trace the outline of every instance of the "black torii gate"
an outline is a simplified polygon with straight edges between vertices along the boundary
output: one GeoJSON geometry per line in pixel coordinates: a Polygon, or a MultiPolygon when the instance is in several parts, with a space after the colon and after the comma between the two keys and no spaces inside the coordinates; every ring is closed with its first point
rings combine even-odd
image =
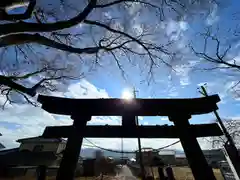
{"type": "Polygon", "coordinates": [[[76,166],[81,148],[83,137],[118,137],[131,138],[135,137],[148,138],[180,138],[180,140],[193,173],[195,180],[214,180],[216,179],[211,168],[208,164],[198,143],[196,137],[218,136],[222,135],[222,132],[217,124],[190,125],[188,120],[194,115],[209,113],[218,109],[216,103],[220,101],[219,95],[215,95],[201,98],[187,99],[135,99],[128,101],[121,99],[75,99],[63,98],[39,95],[38,100],[42,105],[42,108],[50,113],[65,115],[70,115],[73,120],[73,126],[46,127],[42,137],[48,138],[67,137],[68,139],[66,147],[57,176],[56,180],[73,180],[76,166]],[[168,116],[169,120],[173,122],[175,126],[137,126],[135,120],[134,116],[168,116]],[[88,120],[89,122],[92,116],[122,116],[122,126],[86,126],[88,120]]]}

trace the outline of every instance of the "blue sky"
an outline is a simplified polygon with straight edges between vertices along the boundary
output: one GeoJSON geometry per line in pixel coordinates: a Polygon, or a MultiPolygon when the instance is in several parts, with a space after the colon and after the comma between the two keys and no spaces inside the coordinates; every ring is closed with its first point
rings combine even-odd
{"type": "MultiPolygon", "coordinates": [[[[87,76],[83,79],[69,83],[56,92],[51,94],[56,96],[76,98],[120,98],[124,89],[130,89],[134,86],[138,91],[137,98],[185,98],[202,97],[197,88],[202,84],[207,83],[206,87],[209,94],[219,94],[222,102],[218,103],[220,116],[227,119],[240,119],[240,114],[239,110],[240,104],[240,98],[234,97],[230,89],[231,85],[238,80],[238,72],[233,71],[226,72],[218,70],[214,71],[204,71],[195,69],[201,64],[202,60],[193,55],[185,46],[192,42],[199,51],[203,46],[203,40],[196,34],[204,31],[205,28],[210,26],[215,30],[220,25],[218,35],[223,39],[230,36],[226,29],[231,28],[235,28],[237,21],[233,20],[232,13],[237,12],[240,1],[234,0],[228,6],[221,8],[216,8],[210,16],[188,20],[188,17],[180,22],[177,22],[171,19],[167,19],[161,31],[165,32],[169,38],[180,38],[174,48],[178,48],[184,54],[183,58],[174,63],[173,70],[163,65],[156,69],[154,69],[155,73],[155,81],[147,85],[145,73],[141,74],[140,69],[136,66],[130,66],[126,58],[121,57],[127,76],[127,80],[123,79],[122,75],[114,63],[105,64],[111,61],[111,57],[107,56],[103,67],[98,67],[93,72],[87,73],[87,76]],[[229,76],[228,73],[234,73],[234,76],[229,76]]],[[[40,135],[46,126],[54,125],[71,124],[70,117],[52,115],[44,111],[39,108],[35,108],[27,104],[20,104],[16,103],[8,106],[0,112],[0,131],[3,135],[0,140],[4,144],[9,148],[19,146],[15,141],[20,138],[40,135]]],[[[171,124],[166,117],[140,117],[140,123],[145,125],[166,124],[171,124]]],[[[115,149],[120,148],[120,139],[93,139],[92,141],[101,146],[115,149]]],[[[120,120],[118,117],[94,117],[93,121],[89,124],[118,124],[120,120]]],[[[206,114],[208,115],[193,116],[190,122],[194,124],[212,122],[215,118],[213,114],[206,114]]],[[[143,140],[144,146],[150,146],[157,148],[172,142],[176,140],[162,139],[163,140],[143,140]]],[[[47,50],[43,52],[53,57],[59,53],[60,58],[68,58],[69,61],[73,60],[72,64],[74,65],[75,57],[51,50],[47,50]]],[[[129,149],[136,149],[136,139],[124,140],[124,148],[129,149]]],[[[203,148],[209,148],[209,144],[203,140],[198,140],[203,148]]],[[[240,58],[236,48],[230,52],[234,55],[235,59],[240,58]]],[[[135,25],[147,20],[134,17],[135,25]]],[[[215,53],[213,44],[208,50],[211,53],[215,53]]],[[[116,12],[110,11],[109,16],[118,16],[116,12]]],[[[181,149],[181,145],[177,144],[172,149],[181,149]]],[[[160,35],[156,38],[160,41],[163,37],[160,35]]],[[[4,102],[4,97],[0,97],[0,102],[4,102]]],[[[8,57],[12,56],[9,52],[8,57]]],[[[149,21],[154,24],[155,21],[149,21]]],[[[211,67],[211,64],[206,65],[211,67]]],[[[137,57],[133,57],[137,60],[137,57]]]]}

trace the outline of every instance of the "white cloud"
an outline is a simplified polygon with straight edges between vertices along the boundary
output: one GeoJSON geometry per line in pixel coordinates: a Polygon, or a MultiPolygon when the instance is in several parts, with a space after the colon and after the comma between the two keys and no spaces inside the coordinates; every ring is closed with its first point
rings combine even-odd
{"type": "MultiPolygon", "coordinates": [[[[202,82],[198,84],[197,83],[198,87],[203,86],[204,86],[206,90],[209,95],[216,94],[218,94],[221,100],[219,103],[220,104],[225,104],[227,101],[229,97],[230,87],[232,87],[232,85],[234,85],[235,80],[233,83],[232,81],[228,82],[224,79],[217,79],[217,80],[210,82],[202,82]]],[[[201,89],[198,90],[201,91],[201,89]]]]}
{"type": "Polygon", "coordinates": [[[225,85],[225,89],[228,90],[232,89],[234,85],[235,85],[239,82],[236,80],[235,81],[231,81],[226,83],[225,85]]]}
{"type": "Polygon", "coordinates": [[[178,22],[176,21],[170,20],[166,23],[168,24],[165,24],[166,30],[167,35],[170,35],[174,33],[178,33],[177,34],[181,32],[179,31],[186,30],[187,28],[187,23],[182,21],[178,22]]]}
{"type": "Polygon", "coordinates": [[[189,77],[187,76],[185,76],[180,79],[180,84],[183,86],[189,85],[190,84],[189,77]]]}
{"type": "Polygon", "coordinates": [[[168,96],[173,97],[177,97],[179,94],[176,88],[177,87],[170,87],[172,88],[168,90],[168,96]]]}
{"type": "Polygon", "coordinates": [[[120,125],[121,123],[121,119],[120,117],[106,116],[99,116],[97,117],[92,117],[91,121],[88,122],[89,125],[107,125],[105,124],[112,125],[120,125]]]}
{"type": "MultiPolygon", "coordinates": [[[[239,93],[238,93],[240,90],[239,81],[237,80],[232,81],[226,82],[224,86],[223,85],[225,92],[225,94],[221,93],[224,97],[227,97],[227,93],[231,95],[234,100],[239,101],[240,101],[239,93]]],[[[222,100],[222,97],[221,98],[222,100]]]]}
{"type": "Polygon", "coordinates": [[[190,82],[189,73],[190,69],[188,65],[181,64],[183,65],[176,65],[175,70],[176,70],[176,74],[179,78],[180,85],[185,86],[190,84],[190,82]]]}
{"type": "Polygon", "coordinates": [[[178,40],[182,35],[183,37],[183,32],[187,30],[188,28],[188,23],[184,21],[180,21],[180,22],[172,20],[168,20],[170,21],[165,22],[165,24],[162,24],[162,28],[163,26],[166,30],[166,35],[172,40],[178,40]]]}
{"type": "Polygon", "coordinates": [[[28,104],[20,105],[18,105],[14,104],[13,106],[6,108],[8,109],[2,110],[0,112],[0,119],[1,126],[0,130],[3,135],[4,136],[0,137],[0,141],[8,148],[10,148],[16,146],[17,144],[15,141],[18,139],[28,137],[37,136],[41,135],[46,126],[61,125],[65,125],[70,124],[72,123],[70,119],[63,119],[57,120],[53,118],[50,114],[44,111],[37,107],[34,107],[28,104]]]}
{"type": "Polygon", "coordinates": [[[136,36],[139,36],[143,33],[144,29],[143,31],[143,26],[142,25],[138,23],[139,24],[135,23],[132,28],[133,28],[133,30],[136,36]]]}
{"type": "Polygon", "coordinates": [[[64,92],[64,96],[72,98],[109,98],[109,96],[107,92],[103,89],[99,89],[97,88],[92,84],[86,80],[84,79],[83,78],[80,82],[73,84],[68,87],[68,90],[65,94],[64,92]]]}
{"type": "Polygon", "coordinates": [[[182,21],[178,22],[180,27],[183,31],[187,30],[189,27],[188,23],[185,21],[182,21]]]}
{"type": "Polygon", "coordinates": [[[208,16],[206,20],[206,24],[208,25],[212,25],[217,22],[219,21],[219,16],[217,14],[218,6],[216,5],[214,5],[212,11],[208,16]]]}
{"type": "MultiPolygon", "coordinates": [[[[34,107],[28,104],[14,104],[12,105],[8,105],[4,110],[0,109],[0,122],[2,127],[0,129],[3,135],[0,139],[1,142],[8,148],[16,146],[17,144],[15,141],[20,138],[30,137],[37,136],[41,135],[47,125],[48,126],[72,124],[72,120],[69,117],[52,115],[43,110],[39,107],[34,107]]],[[[51,95],[66,97],[77,98],[108,98],[109,96],[105,90],[96,88],[94,85],[85,80],[81,80],[81,81],[75,84],[70,85],[67,92],[59,92],[51,95]]],[[[119,124],[119,117],[93,117],[89,124],[109,124],[114,125],[119,124]]],[[[0,101],[4,103],[4,98],[1,96],[0,101]]]]}
{"type": "Polygon", "coordinates": [[[136,2],[137,3],[126,2],[127,6],[127,10],[130,16],[136,16],[136,15],[141,8],[142,7],[141,4],[136,2]]]}
{"type": "MultiPolygon", "coordinates": [[[[238,55],[234,57],[230,57],[230,60],[226,61],[227,63],[239,66],[240,64],[240,54],[238,54],[238,55]]],[[[221,64],[217,65],[221,68],[228,68],[229,66],[230,65],[221,64]]],[[[220,69],[223,70],[227,71],[227,69],[220,69]]],[[[235,69],[230,70],[234,72],[235,69]]]]}

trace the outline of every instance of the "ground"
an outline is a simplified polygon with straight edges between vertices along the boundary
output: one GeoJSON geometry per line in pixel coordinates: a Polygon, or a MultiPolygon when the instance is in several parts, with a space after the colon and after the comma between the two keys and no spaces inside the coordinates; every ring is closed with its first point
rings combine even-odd
{"type": "MultiPolygon", "coordinates": [[[[194,180],[194,179],[191,172],[190,168],[186,167],[177,167],[173,168],[176,180],[194,180]]],[[[224,180],[219,169],[214,169],[214,173],[217,179],[218,180],[224,180]]],[[[0,180],[35,180],[35,178],[27,177],[20,177],[22,178],[2,179],[0,177],[0,180]]],[[[74,179],[76,180],[90,180],[97,179],[94,177],[81,177],[79,178],[74,179]]],[[[55,180],[55,177],[47,177],[47,179],[45,180],[55,180]]],[[[157,178],[157,170],[155,167],[154,172],[154,173],[157,178]]],[[[110,180],[110,177],[107,177],[103,179],[106,180],[110,180]]]]}

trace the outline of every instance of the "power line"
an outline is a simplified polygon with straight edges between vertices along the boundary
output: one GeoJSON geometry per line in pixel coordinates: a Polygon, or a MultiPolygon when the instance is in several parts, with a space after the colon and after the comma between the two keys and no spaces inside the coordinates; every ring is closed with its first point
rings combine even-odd
{"type": "Polygon", "coordinates": [[[176,144],[180,142],[180,140],[179,140],[175,142],[170,144],[157,149],[157,150],[161,150],[167,148],[176,144]]]}
{"type": "Polygon", "coordinates": [[[136,152],[134,151],[122,151],[110,149],[104,148],[97,145],[92,142],[86,138],[83,138],[95,147],[99,149],[100,149],[111,152],[120,153],[125,153],[132,154],[136,152]]]}
{"type": "MultiPolygon", "coordinates": [[[[111,152],[118,153],[133,154],[135,154],[137,150],[133,151],[122,151],[110,149],[104,148],[97,145],[92,142],[86,138],[84,138],[85,140],[89,142],[92,146],[91,147],[93,146],[99,149],[100,149],[111,152]]],[[[162,147],[155,149],[153,150],[157,150],[159,151],[165,149],[174,145],[180,142],[180,140],[176,141],[172,143],[162,147]]],[[[91,145],[86,145],[89,146],[91,145]]],[[[142,149],[144,149],[143,147],[142,149]]]]}

